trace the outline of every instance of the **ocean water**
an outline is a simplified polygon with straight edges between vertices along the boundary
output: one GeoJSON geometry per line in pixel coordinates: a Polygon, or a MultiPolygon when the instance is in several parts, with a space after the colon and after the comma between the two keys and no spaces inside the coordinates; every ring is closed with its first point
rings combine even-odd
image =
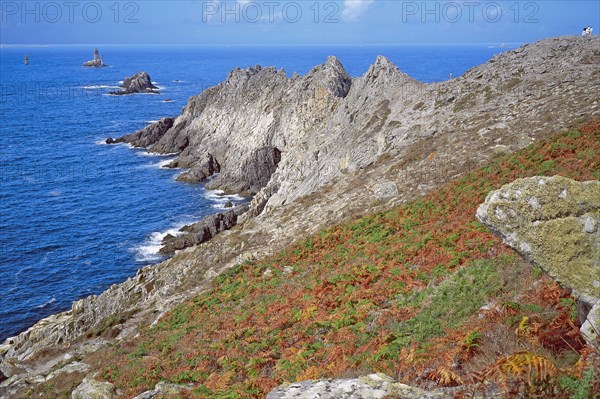
{"type": "Polygon", "coordinates": [[[379,53],[387,56],[406,73],[424,82],[445,81],[451,72],[456,77],[470,68],[486,61],[502,49],[479,46],[346,47],[334,48],[307,47],[279,48],[164,46],[101,46],[100,51],[109,68],[83,68],[82,63],[92,58],[93,46],[3,47],[0,51],[0,341],[24,330],[48,315],[69,309],[73,301],[103,290],[132,276],[141,267],[162,260],[157,254],[163,236],[218,210],[228,199],[197,185],[179,183],[174,180],[180,171],[160,168],[173,157],[152,156],[145,151],[123,145],[109,146],[102,143],[108,137],[117,137],[137,130],[163,117],[178,115],[189,97],[225,79],[232,68],[258,65],[284,67],[289,75],[296,71],[303,74],[332,55],[337,55],[352,76],[363,75],[379,53]],[[124,78],[142,70],[147,71],[161,91],[161,95],[108,96],[107,92],[116,88],[124,78]],[[29,66],[23,64],[25,53],[29,56],[29,66]]]}

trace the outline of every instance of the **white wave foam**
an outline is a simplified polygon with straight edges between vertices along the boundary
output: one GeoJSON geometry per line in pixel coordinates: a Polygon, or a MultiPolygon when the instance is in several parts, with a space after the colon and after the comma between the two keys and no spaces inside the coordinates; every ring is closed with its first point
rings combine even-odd
{"type": "Polygon", "coordinates": [[[166,159],[159,161],[161,162],[152,163],[140,166],[139,168],[156,168],[160,169],[164,168],[170,164],[173,160],[172,158],[168,158],[170,159],[166,159]]]}
{"type": "Polygon", "coordinates": [[[224,194],[224,190],[206,190],[204,197],[210,201],[213,202],[212,207],[216,209],[225,209],[225,205],[230,202],[235,205],[238,203],[244,202],[246,199],[236,194],[224,194]]]}
{"type": "Polygon", "coordinates": [[[115,89],[119,88],[119,86],[101,85],[89,85],[80,87],[86,90],[108,89],[115,89]]]}
{"type": "Polygon", "coordinates": [[[173,160],[174,159],[167,159],[160,161],[157,165],[162,168],[163,168],[170,164],[173,160]]]}
{"type": "Polygon", "coordinates": [[[141,262],[152,262],[159,261],[164,258],[159,254],[162,244],[163,239],[168,235],[177,236],[181,235],[180,229],[188,223],[181,223],[163,232],[154,232],[147,238],[145,242],[138,246],[133,248],[133,250],[136,254],[136,261],[141,262]]]}
{"type": "Polygon", "coordinates": [[[136,153],[137,156],[146,157],[157,157],[161,154],[151,153],[147,151],[140,151],[136,153]]]}
{"type": "Polygon", "coordinates": [[[166,154],[156,153],[151,153],[147,151],[141,151],[137,152],[138,157],[139,156],[148,157],[160,157],[167,158],[165,157],[172,158],[177,157],[178,153],[170,153],[166,154]]]}
{"type": "MultiPolygon", "coordinates": [[[[121,145],[126,147],[130,149],[140,149],[136,147],[135,147],[130,143],[122,142],[118,142],[120,143],[114,143],[110,145],[112,146],[116,146],[121,145]]],[[[101,141],[96,141],[95,144],[100,145],[107,145],[105,140],[99,140],[101,141]]]]}
{"type": "MultiPolygon", "coordinates": [[[[185,226],[196,222],[199,220],[197,216],[189,215],[185,215],[186,221],[176,224],[172,227],[164,231],[156,232],[149,235],[143,243],[130,249],[136,254],[135,260],[139,262],[159,262],[165,258],[159,252],[162,247],[163,240],[167,235],[171,235],[177,237],[183,234],[180,230],[185,226]]],[[[206,190],[205,197],[213,203],[213,207],[219,209],[224,209],[225,204],[230,201],[236,204],[247,201],[246,199],[238,195],[226,195],[220,190],[206,190]]]]}
{"type": "Polygon", "coordinates": [[[45,303],[41,305],[35,307],[39,309],[44,308],[56,302],[56,298],[54,297],[53,296],[50,300],[45,303]]]}
{"type": "Polygon", "coordinates": [[[156,120],[147,120],[149,121],[145,121],[145,123],[152,124],[158,123],[160,121],[156,120]]]}

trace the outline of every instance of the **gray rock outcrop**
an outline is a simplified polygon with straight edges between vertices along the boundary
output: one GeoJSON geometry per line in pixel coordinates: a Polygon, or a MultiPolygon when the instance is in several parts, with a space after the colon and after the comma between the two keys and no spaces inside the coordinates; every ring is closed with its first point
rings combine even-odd
{"type": "MultiPolygon", "coordinates": [[[[194,183],[195,182],[202,182],[215,174],[221,172],[221,166],[214,156],[207,152],[197,156],[193,166],[177,177],[177,181],[194,183]]],[[[175,160],[166,166],[174,168],[179,167],[180,163],[180,160],[175,160]]]]}
{"type": "Polygon", "coordinates": [[[145,148],[157,141],[173,126],[174,118],[164,118],[153,124],[151,124],[139,131],[116,139],[110,138],[106,140],[106,144],[129,143],[134,147],[145,148]]]}
{"type": "Polygon", "coordinates": [[[434,391],[428,391],[395,382],[392,378],[382,374],[372,374],[367,376],[353,379],[307,381],[284,385],[272,391],[267,395],[266,399],[379,399],[387,397],[398,397],[404,399],[449,399],[454,397],[454,393],[452,389],[442,389],[434,391]]]}
{"type": "Polygon", "coordinates": [[[172,395],[179,396],[179,393],[183,390],[188,390],[191,388],[162,381],[157,383],[154,390],[146,391],[135,397],[132,399],[153,399],[167,396],[172,395]]]}
{"type": "Polygon", "coordinates": [[[583,323],[582,332],[588,342],[593,343],[600,330],[600,319],[598,315],[600,308],[600,181],[579,182],[558,176],[553,177],[535,177],[517,180],[488,195],[484,204],[478,208],[477,217],[507,244],[527,259],[539,267],[554,279],[572,290],[575,296],[588,308],[592,308],[583,323]]]}
{"type": "Polygon", "coordinates": [[[117,395],[116,391],[113,385],[107,382],[99,382],[91,378],[85,378],[83,382],[72,392],[71,399],[116,399],[117,395]]]}
{"type": "MultiPolygon", "coordinates": [[[[190,100],[182,115],[176,119],[173,127],[160,139],[150,146],[149,151],[159,153],[181,153],[173,166],[191,169],[180,177],[183,181],[201,181],[209,177],[206,172],[219,173],[207,186],[225,191],[253,195],[267,185],[286,152],[298,147],[318,126],[322,126],[348,93],[353,81],[336,57],[330,57],[325,64],[314,68],[306,76],[289,79],[284,71],[271,68],[254,67],[243,70],[238,68],[232,71],[225,82],[204,92],[190,100]]],[[[301,151],[302,156],[308,155],[301,151]]]]}
{"type": "Polygon", "coordinates": [[[83,66],[88,67],[97,67],[95,68],[102,67],[106,67],[109,65],[102,64],[104,63],[100,60],[89,60],[91,61],[86,61],[83,65],[83,66]]]}
{"type": "Polygon", "coordinates": [[[148,73],[144,72],[140,72],[130,77],[125,78],[123,82],[120,86],[124,89],[121,90],[108,92],[113,95],[125,95],[139,93],[144,93],[159,94],[158,90],[157,92],[158,87],[154,86],[148,73]]]}
{"type": "Polygon", "coordinates": [[[200,221],[191,225],[184,226],[180,230],[183,234],[179,236],[168,236],[163,239],[162,246],[160,253],[164,255],[171,255],[176,251],[203,243],[209,240],[221,232],[230,229],[236,225],[239,217],[248,210],[248,205],[241,205],[225,212],[207,216],[200,221]]]}

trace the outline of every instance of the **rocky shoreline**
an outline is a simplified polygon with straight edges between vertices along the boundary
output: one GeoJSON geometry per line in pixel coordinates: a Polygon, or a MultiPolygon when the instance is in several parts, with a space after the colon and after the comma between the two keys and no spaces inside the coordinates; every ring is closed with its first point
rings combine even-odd
{"type": "Polygon", "coordinates": [[[190,99],[182,114],[175,119],[167,118],[140,131],[110,142],[126,142],[158,154],[179,153],[172,166],[186,168],[180,180],[200,182],[214,175],[206,187],[254,197],[246,212],[232,210],[238,225],[231,226],[232,215],[190,228],[186,238],[173,238],[165,242],[176,255],[161,264],[139,270],[136,276],[97,295],[75,302],[71,310],[44,319],[20,335],[6,340],[0,347],[0,372],[8,379],[0,384],[0,395],[12,395],[49,378],[50,373],[73,362],[67,360],[100,349],[112,341],[133,338],[141,326],[151,324],[174,305],[206,289],[215,275],[247,260],[263,257],[306,235],[353,216],[371,213],[417,197],[498,155],[521,148],[542,137],[549,130],[563,129],[577,117],[600,114],[597,94],[600,90],[600,38],[561,37],[548,39],[498,55],[484,65],[472,69],[463,76],[443,83],[423,84],[402,73],[388,60],[380,56],[364,76],[352,79],[334,56],[304,76],[288,77],[282,69],[256,67],[232,70],[226,81],[190,99]],[[225,226],[231,227],[199,245],[179,250],[186,243],[193,245],[225,226]],[[97,336],[98,330],[109,331],[110,340],[97,336]]]}
{"type": "Polygon", "coordinates": [[[168,235],[162,240],[162,247],[159,252],[163,255],[171,255],[180,250],[198,245],[208,241],[220,233],[234,227],[237,223],[239,217],[250,209],[247,205],[240,205],[230,210],[205,217],[199,222],[185,226],[180,229],[181,235],[176,236],[168,235]]]}

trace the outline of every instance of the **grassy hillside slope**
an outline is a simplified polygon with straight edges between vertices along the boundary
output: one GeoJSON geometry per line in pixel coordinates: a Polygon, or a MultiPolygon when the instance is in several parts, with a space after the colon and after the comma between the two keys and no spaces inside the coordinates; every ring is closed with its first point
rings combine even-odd
{"type": "Polygon", "coordinates": [[[161,379],[195,386],[181,396],[193,398],[264,397],[272,388],[286,381],[361,375],[373,371],[385,372],[403,382],[418,383],[426,387],[471,384],[474,390],[480,381],[497,381],[504,390],[525,393],[531,397],[571,397],[578,389],[589,397],[594,387],[590,361],[583,361],[591,352],[579,338],[575,302],[569,294],[513,253],[475,219],[475,210],[489,192],[518,178],[539,175],[560,175],[582,181],[600,178],[600,119],[596,119],[574,130],[536,144],[448,183],[445,187],[417,201],[320,232],[267,259],[239,266],[216,278],[212,289],[175,309],[152,328],[142,333],[135,342],[115,343],[109,352],[97,353],[85,361],[102,370],[101,377],[112,382],[129,397],[153,387],[161,379]]]}

